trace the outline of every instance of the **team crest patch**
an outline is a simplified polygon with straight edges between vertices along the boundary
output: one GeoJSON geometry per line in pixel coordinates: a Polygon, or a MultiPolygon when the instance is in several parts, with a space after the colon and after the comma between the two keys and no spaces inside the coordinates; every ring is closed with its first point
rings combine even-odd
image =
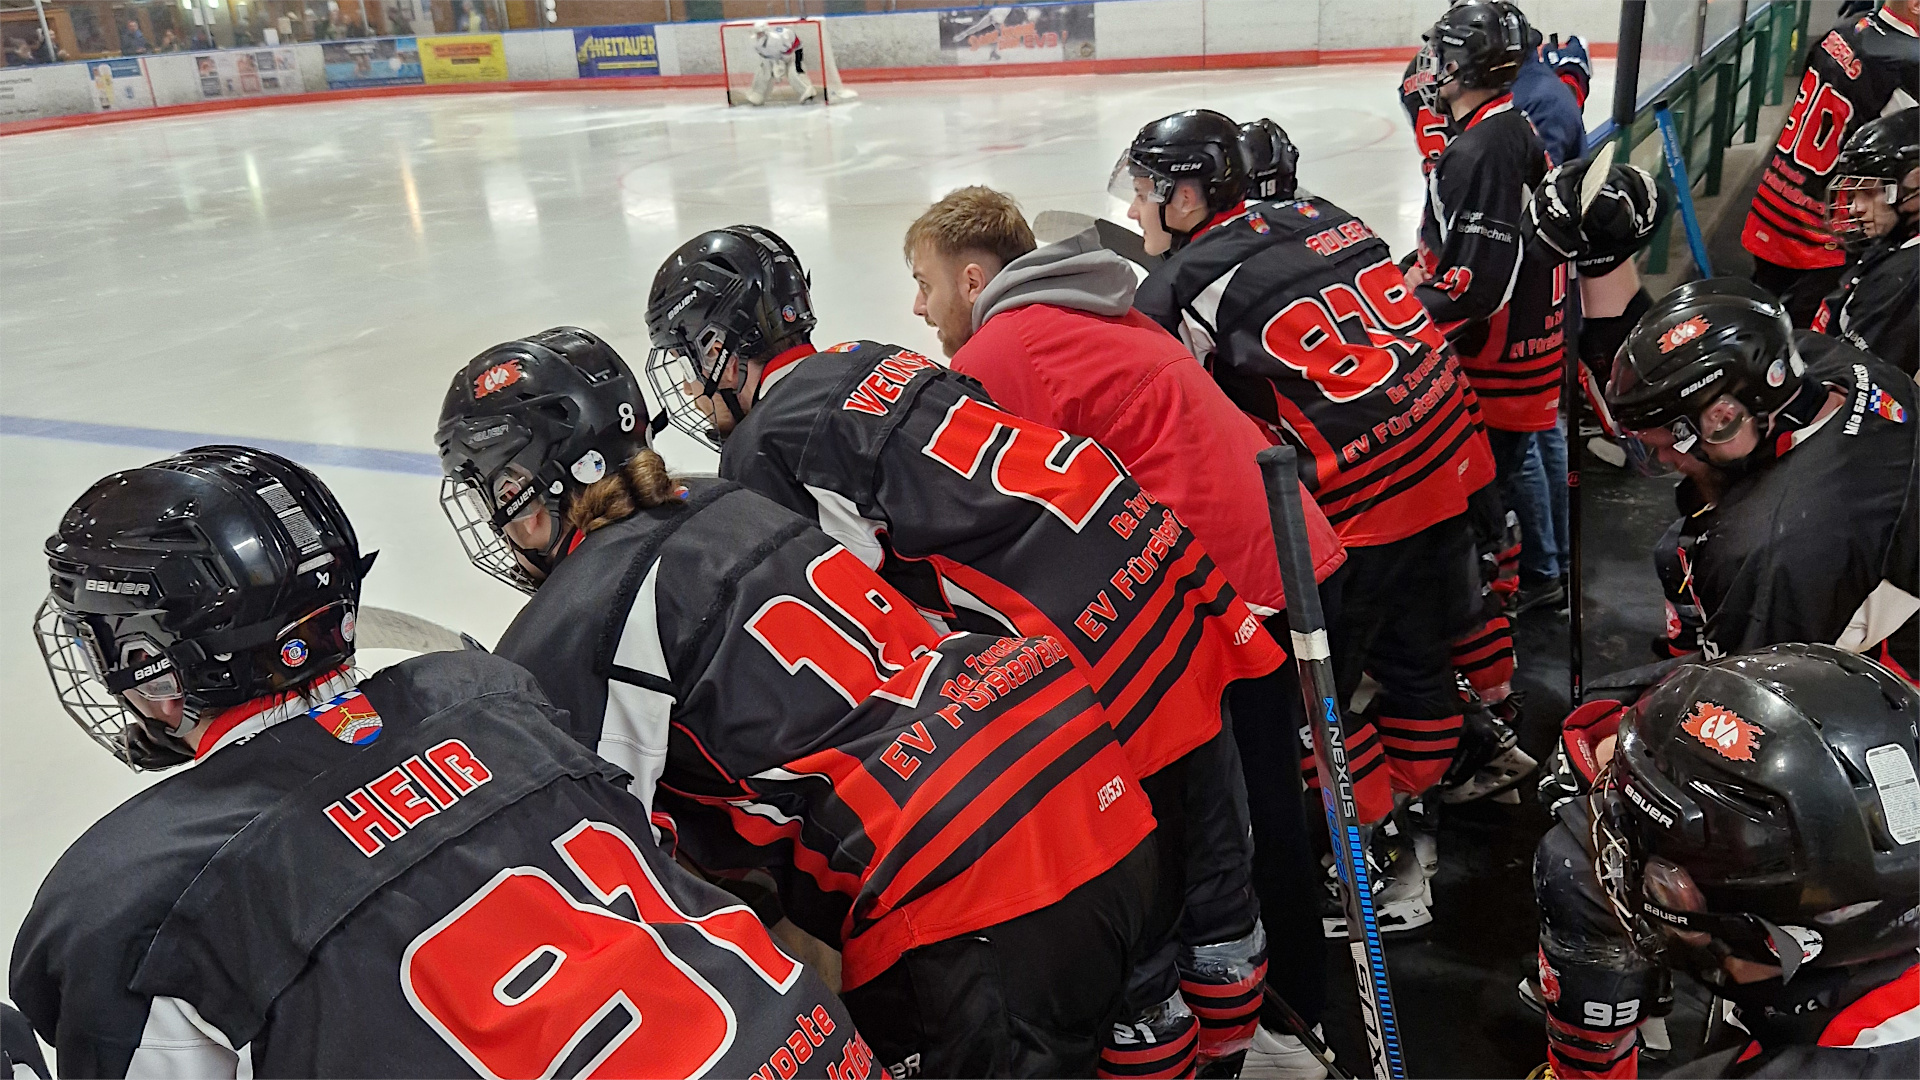
{"type": "Polygon", "coordinates": [[[1752,761],[1760,737],[1765,733],[1758,725],[1748,722],[1730,710],[1705,700],[1698,702],[1682,724],[1683,730],[1692,735],[1710,749],[1730,760],[1752,761]]]}
{"type": "Polygon", "coordinates": [[[1883,389],[1876,386],[1871,391],[1868,404],[1873,411],[1885,419],[1895,423],[1904,423],[1907,418],[1906,410],[1893,396],[1883,389]]]}
{"type": "Polygon", "coordinates": [[[382,719],[361,692],[352,690],[309,712],[310,717],[335,738],[350,745],[363,746],[375,741],[380,734],[383,726],[382,719]]]}
{"type": "Polygon", "coordinates": [[[861,343],[857,341],[838,343],[821,351],[832,353],[841,353],[857,351],[861,347],[861,343]]]}
{"type": "Polygon", "coordinates": [[[1670,328],[1658,338],[1658,350],[1663,354],[1668,353],[1692,340],[1710,328],[1710,324],[1704,316],[1694,316],[1670,328]]]}
{"type": "Polygon", "coordinates": [[[1265,235],[1270,232],[1270,226],[1259,213],[1250,213],[1247,219],[1249,226],[1258,234],[1265,235]]]}
{"type": "Polygon", "coordinates": [[[489,368],[480,374],[475,381],[474,397],[478,399],[517,383],[525,376],[518,360],[510,360],[489,368]]]}
{"type": "Polygon", "coordinates": [[[1301,201],[1295,205],[1301,215],[1310,219],[1316,219],[1321,216],[1321,212],[1309,201],[1301,201]]]}

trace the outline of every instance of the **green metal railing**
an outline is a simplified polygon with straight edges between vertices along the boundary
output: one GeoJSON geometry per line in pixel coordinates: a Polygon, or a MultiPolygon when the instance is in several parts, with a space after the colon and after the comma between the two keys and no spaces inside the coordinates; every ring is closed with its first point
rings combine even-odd
{"type": "MultiPolygon", "coordinates": [[[[1805,49],[1812,0],[1777,0],[1749,4],[1736,30],[1703,51],[1692,64],[1649,93],[1637,95],[1633,117],[1623,130],[1610,120],[1590,135],[1589,150],[1596,153],[1608,141],[1624,139],[1629,160],[1646,141],[1657,138],[1654,109],[1664,102],[1672,112],[1692,186],[1699,197],[1712,197],[1720,192],[1725,151],[1738,133],[1743,144],[1758,138],[1761,107],[1782,103],[1788,75],[1805,49]]],[[[1672,221],[1670,217],[1651,241],[1645,269],[1655,275],[1666,271],[1672,221]]],[[[1631,47],[1623,37],[1621,49],[1631,47]]],[[[1704,2],[1698,10],[1704,20],[1704,2]]]]}

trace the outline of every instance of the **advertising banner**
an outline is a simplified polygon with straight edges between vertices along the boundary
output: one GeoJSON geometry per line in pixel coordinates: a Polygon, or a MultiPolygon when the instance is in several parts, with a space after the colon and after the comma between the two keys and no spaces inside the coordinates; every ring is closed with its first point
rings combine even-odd
{"type": "Polygon", "coordinates": [[[505,82],[509,80],[502,34],[439,35],[418,37],[420,67],[426,84],[505,82]]]}
{"type": "Polygon", "coordinates": [[[199,54],[194,57],[202,98],[215,99],[299,93],[306,89],[296,63],[294,50],[290,48],[267,49],[199,54]]]}
{"type": "Polygon", "coordinates": [[[87,66],[95,91],[95,102],[97,110],[153,108],[155,104],[151,85],[137,57],[89,62],[87,66]]]}
{"type": "Polygon", "coordinates": [[[654,24],[631,24],[573,29],[578,73],[581,78],[600,77],[650,76],[660,74],[656,32],[654,24]]]}
{"type": "Polygon", "coordinates": [[[367,40],[325,42],[322,46],[327,85],[332,89],[401,85],[421,85],[423,80],[418,47],[413,36],[367,40]]]}
{"type": "Polygon", "coordinates": [[[39,114],[39,94],[36,86],[32,68],[9,68],[0,71],[0,122],[16,121],[36,118],[39,114]]]}
{"type": "Polygon", "coordinates": [[[940,12],[940,47],[946,62],[967,65],[1042,63],[1095,59],[1094,27],[1096,10],[1089,4],[977,8],[940,12]]]}

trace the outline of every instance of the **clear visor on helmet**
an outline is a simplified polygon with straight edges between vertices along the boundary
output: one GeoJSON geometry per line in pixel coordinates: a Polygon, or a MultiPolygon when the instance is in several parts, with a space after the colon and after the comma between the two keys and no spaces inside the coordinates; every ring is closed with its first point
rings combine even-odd
{"type": "Polygon", "coordinates": [[[1155,179],[1146,169],[1134,164],[1130,150],[1122,152],[1109,177],[1108,192],[1111,197],[1130,205],[1138,198],[1145,197],[1149,202],[1162,203],[1167,201],[1172,186],[1155,179]]]}
{"type": "Polygon", "coordinates": [[[698,341],[681,340],[652,348],[645,364],[646,379],[671,425],[719,450],[723,438],[713,422],[717,409],[728,407],[715,397],[723,389],[738,389],[743,377],[742,365],[733,364],[734,355],[726,349],[725,334],[716,328],[703,330],[698,341]]]}
{"type": "Polygon", "coordinates": [[[118,643],[104,639],[91,620],[62,610],[49,595],[35,615],[35,637],[61,705],[90,738],[129,765],[134,764],[127,742],[127,729],[144,719],[131,705],[135,699],[147,704],[156,716],[183,701],[182,682],[167,657],[146,637],[131,637],[118,643]],[[124,697],[108,688],[111,684],[125,684],[124,697]]]}
{"type": "Polygon", "coordinates": [[[1619,441],[1634,468],[1646,476],[1664,476],[1676,471],[1669,454],[1663,458],[1662,451],[1689,455],[1705,461],[1704,447],[1728,444],[1755,423],[1754,416],[1732,395],[1720,395],[1700,411],[1697,417],[1683,415],[1670,420],[1664,427],[1622,432],[1619,441]]]}

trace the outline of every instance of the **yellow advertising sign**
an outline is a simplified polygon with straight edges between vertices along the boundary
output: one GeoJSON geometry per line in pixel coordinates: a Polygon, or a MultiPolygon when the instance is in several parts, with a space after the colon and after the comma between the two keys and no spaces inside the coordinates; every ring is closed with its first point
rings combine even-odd
{"type": "Polygon", "coordinates": [[[507,82],[508,74],[502,35],[496,33],[418,37],[418,45],[420,62],[425,84],[491,82],[507,82]]]}

